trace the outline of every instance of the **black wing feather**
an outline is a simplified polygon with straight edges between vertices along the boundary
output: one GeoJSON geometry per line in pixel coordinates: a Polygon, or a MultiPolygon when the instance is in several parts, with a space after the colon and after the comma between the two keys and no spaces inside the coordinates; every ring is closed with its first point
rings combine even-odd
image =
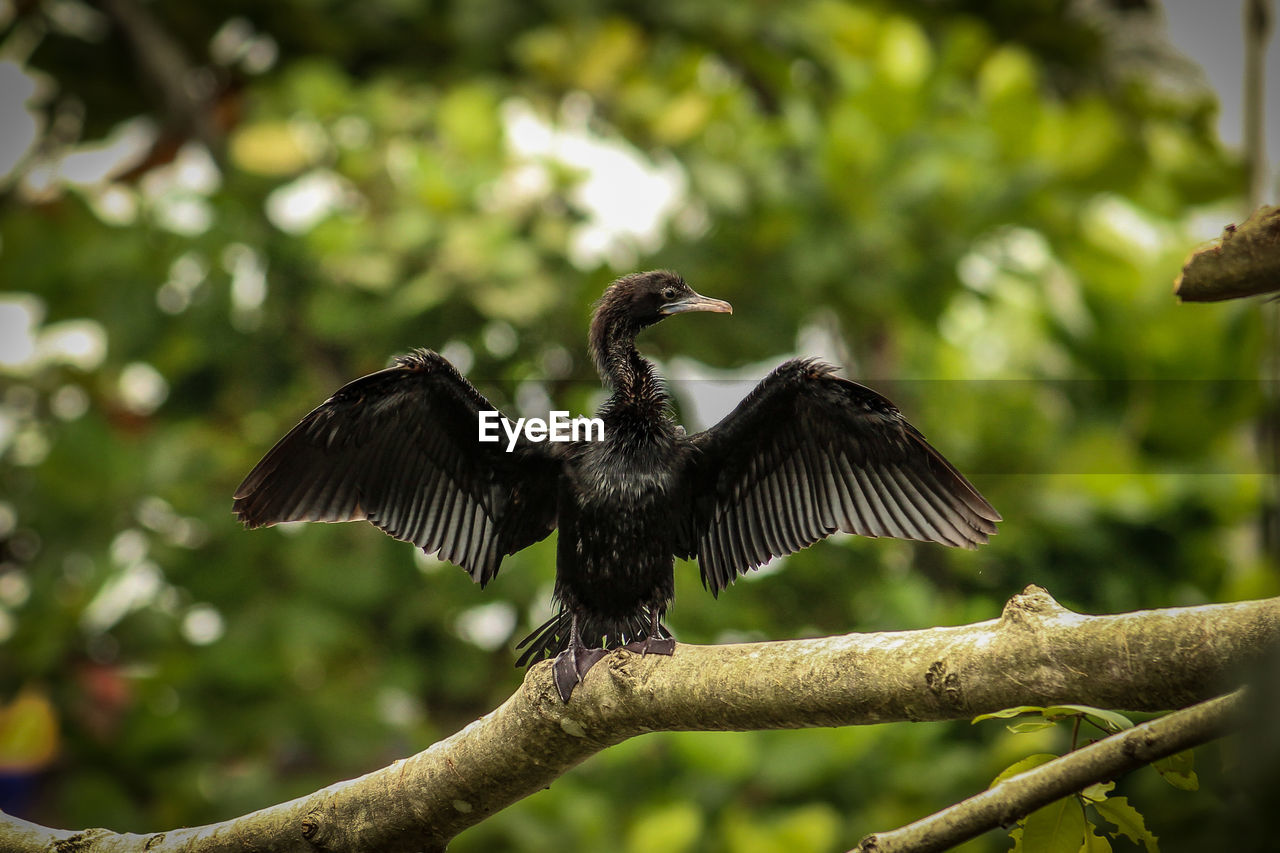
{"type": "Polygon", "coordinates": [[[678,550],[698,557],[704,585],[716,594],[743,572],[761,566],[774,557],[795,552],[839,530],[871,537],[884,536],[933,542],[973,549],[993,535],[1001,516],[954,467],[941,456],[886,398],[860,384],[835,376],[833,368],[816,360],[798,359],[783,364],[758,385],[734,411],[713,428],[688,438],[697,450],[688,475],[693,497],[693,519],[678,550]]]}
{"type": "Polygon", "coordinates": [[[523,441],[507,454],[503,443],[478,442],[478,412],[494,408],[443,357],[425,349],[398,358],[394,366],[351,382],[310,413],[268,452],[236,490],[233,510],[249,528],[291,521],[341,522],[366,519],[391,535],[464,568],[483,585],[495,576],[503,557],[546,537],[556,526],[556,483],[560,467],[552,446],[523,441]]]}

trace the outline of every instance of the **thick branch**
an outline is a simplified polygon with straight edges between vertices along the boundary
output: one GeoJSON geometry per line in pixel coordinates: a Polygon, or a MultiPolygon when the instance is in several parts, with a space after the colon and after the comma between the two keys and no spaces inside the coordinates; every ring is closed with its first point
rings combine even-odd
{"type": "Polygon", "coordinates": [[[1115,734],[1002,782],[997,786],[897,830],[867,836],[853,853],[929,853],[946,850],[993,828],[1007,826],[1035,810],[1096,783],[1109,781],[1141,766],[1213,740],[1233,731],[1240,725],[1242,693],[1238,691],[1147,722],[1115,734]]]}
{"type": "Polygon", "coordinates": [[[547,663],[533,668],[520,689],[501,707],[423,752],[365,776],[253,814],[214,825],[143,836],[93,830],[83,833],[56,831],[17,821],[0,822],[0,850],[172,851],[397,850],[441,850],[455,834],[541,788],[598,751],[641,733],[666,730],[747,730],[966,718],[1020,704],[1078,703],[1130,710],[1176,709],[1226,691],[1240,680],[1236,673],[1280,641],[1280,599],[1090,617],[1067,611],[1036,586],[1010,600],[1000,619],[958,627],[726,646],[679,645],[673,657],[642,657],[618,650],[594,668],[566,706],[558,700],[547,663]]]}
{"type": "Polygon", "coordinates": [[[1175,295],[1184,301],[1201,302],[1219,301],[1258,295],[1280,290],[1280,207],[1263,206],[1256,209],[1243,224],[1228,226],[1219,240],[1207,247],[1196,251],[1189,258],[1175,284],[1175,295]]]}

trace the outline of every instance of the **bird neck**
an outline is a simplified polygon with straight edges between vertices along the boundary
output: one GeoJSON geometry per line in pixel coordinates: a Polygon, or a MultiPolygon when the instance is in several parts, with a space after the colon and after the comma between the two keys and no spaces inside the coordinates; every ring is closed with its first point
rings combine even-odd
{"type": "Polygon", "coordinates": [[[619,318],[609,322],[604,318],[600,318],[592,325],[590,341],[592,356],[602,381],[612,392],[612,399],[617,403],[629,402],[642,404],[647,408],[654,405],[663,406],[667,398],[661,382],[655,373],[653,365],[639,354],[634,342],[640,328],[628,319],[619,318]]]}

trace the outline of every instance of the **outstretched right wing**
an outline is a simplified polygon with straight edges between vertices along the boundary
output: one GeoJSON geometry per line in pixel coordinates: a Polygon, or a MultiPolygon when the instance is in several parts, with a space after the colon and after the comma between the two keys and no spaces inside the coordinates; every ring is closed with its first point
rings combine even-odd
{"type": "Polygon", "coordinates": [[[503,442],[478,441],[479,412],[494,409],[441,355],[425,349],[398,358],[394,366],[350,382],[304,418],[266,454],[235,491],[233,511],[250,528],[290,521],[370,521],[388,534],[463,567],[483,586],[497,574],[502,558],[546,537],[556,526],[556,490],[561,466],[551,445],[523,441],[508,453],[503,442]]]}
{"type": "Polygon", "coordinates": [[[687,439],[698,451],[688,474],[695,507],[692,529],[686,535],[682,551],[697,555],[704,584],[716,594],[742,573],[761,566],[774,557],[793,553],[839,530],[870,537],[884,536],[933,542],[973,549],[993,535],[1001,516],[956,469],[911,426],[892,403],[869,388],[834,375],[834,368],[817,361],[797,359],[784,363],[768,376],[720,423],[687,439]]]}

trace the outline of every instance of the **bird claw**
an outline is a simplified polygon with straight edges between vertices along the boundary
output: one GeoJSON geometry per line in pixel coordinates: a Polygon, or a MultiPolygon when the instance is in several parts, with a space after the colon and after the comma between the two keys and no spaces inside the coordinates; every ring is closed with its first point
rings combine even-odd
{"type": "Polygon", "coordinates": [[[572,647],[558,654],[553,663],[553,678],[558,692],[563,702],[567,704],[574,689],[582,680],[588,671],[607,653],[605,649],[572,648],[572,647]]]}
{"type": "Polygon", "coordinates": [[[672,637],[658,637],[652,636],[639,641],[635,641],[625,644],[622,648],[642,655],[653,654],[670,656],[674,653],[676,642],[672,637]]]}

